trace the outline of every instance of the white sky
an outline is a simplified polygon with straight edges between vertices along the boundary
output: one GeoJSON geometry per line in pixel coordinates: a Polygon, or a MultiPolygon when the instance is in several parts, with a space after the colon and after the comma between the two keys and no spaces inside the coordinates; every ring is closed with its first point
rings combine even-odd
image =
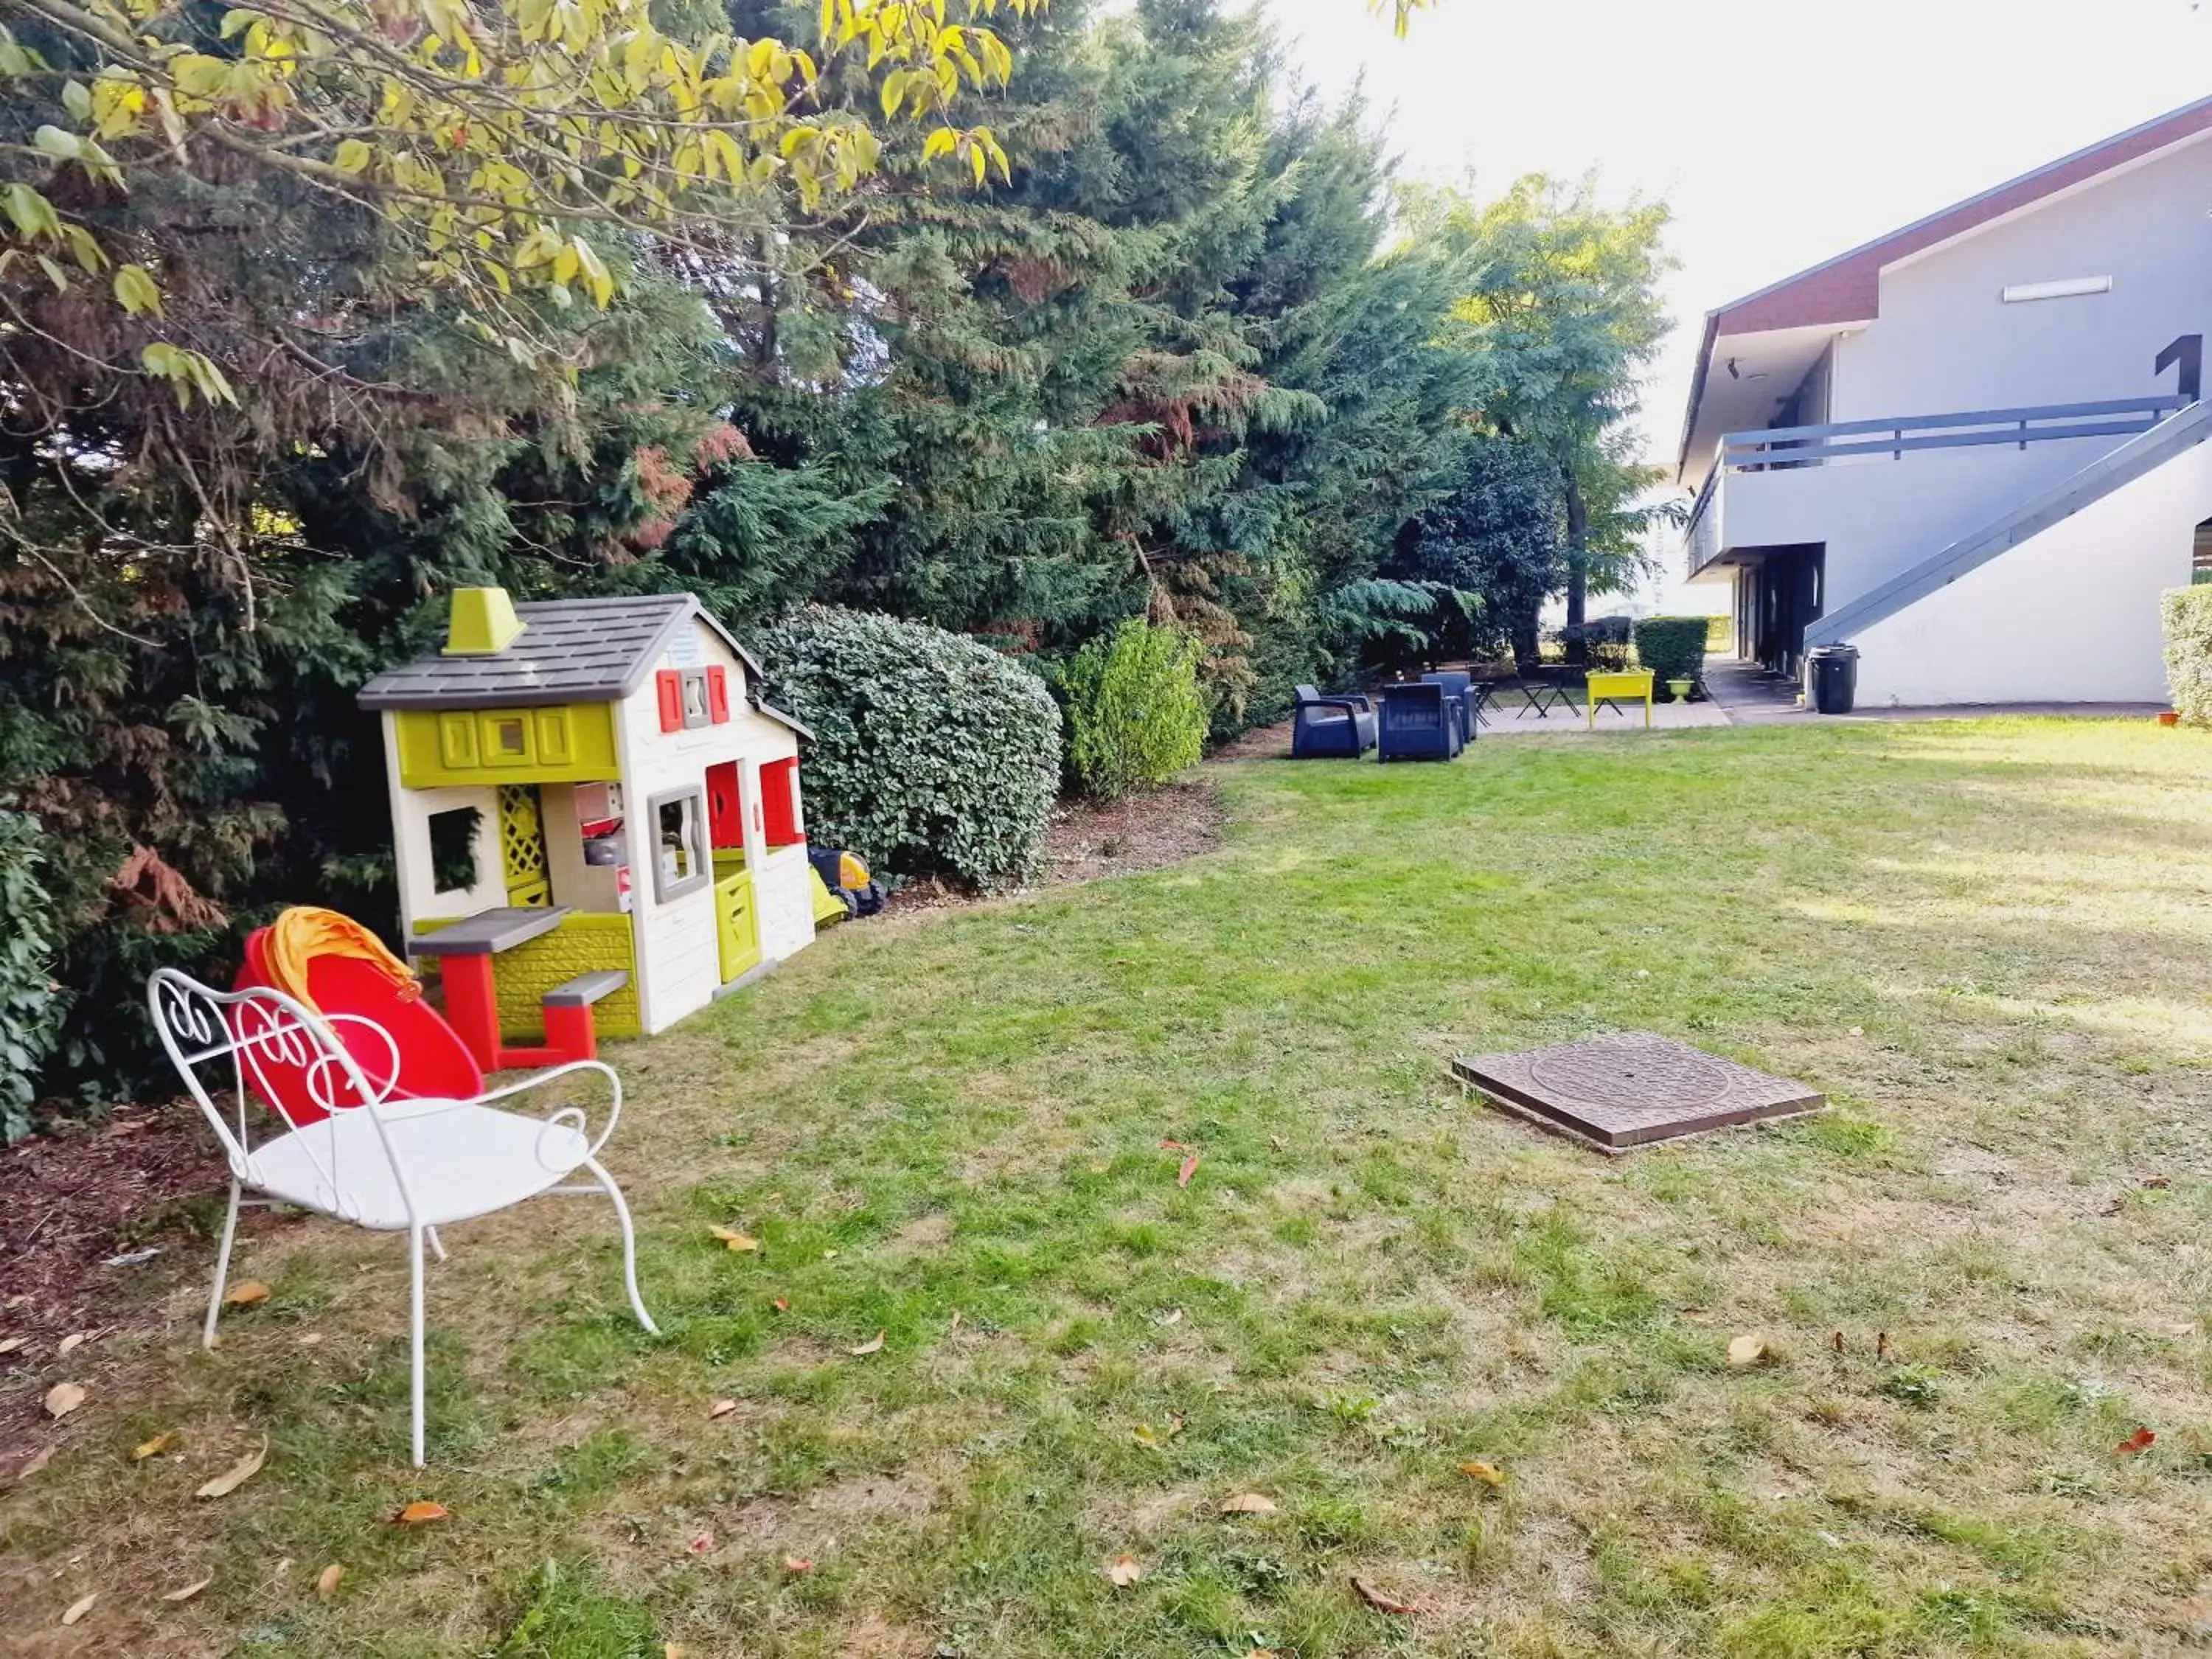
{"type": "Polygon", "coordinates": [[[1603,195],[1661,197],[1675,215],[1669,244],[1680,265],[1666,287],[1676,326],[1647,386],[1644,419],[1651,458],[1672,463],[1704,312],[1966,196],[2212,91],[2212,13],[2185,0],[1459,0],[1417,15],[1405,40],[1357,0],[1262,0],[1308,81],[1334,94],[1361,77],[1407,175],[1444,183],[1472,173],[1478,192],[1493,192],[1528,171],[1573,178],[1595,169],[1603,195]]]}

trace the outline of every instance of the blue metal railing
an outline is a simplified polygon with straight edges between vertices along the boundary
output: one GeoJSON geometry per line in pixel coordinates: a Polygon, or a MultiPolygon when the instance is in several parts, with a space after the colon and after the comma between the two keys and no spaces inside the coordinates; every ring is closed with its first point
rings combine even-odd
{"type": "Polygon", "coordinates": [[[1899,458],[1909,451],[2008,445],[2075,438],[2129,436],[2150,428],[2190,400],[2175,395],[1919,416],[1899,416],[1729,434],[1719,441],[1719,468],[1734,471],[1764,470],[1870,454],[1899,458]]]}
{"type": "Polygon", "coordinates": [[[2118,442],[2154,428],[2192,400],[2185,397],[2166,396],[1879,418],[1727,434],[1718,441],[1713,467],[1698,495],[1683,531],[1686,574],[1694,576],[1723,551],[1722,514],[1715,507],[1723,473],[1773,471],[1873,457],[1897,459],[1909,453],[2008,445],[2024,448],[2031,442],[2102,438],[2118,442]]]}

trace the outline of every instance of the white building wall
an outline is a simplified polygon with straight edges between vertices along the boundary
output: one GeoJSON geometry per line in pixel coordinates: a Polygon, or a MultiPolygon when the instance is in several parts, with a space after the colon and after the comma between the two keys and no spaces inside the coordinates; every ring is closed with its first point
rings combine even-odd
{"type": "Polygon", "coordinates": [[[2179,334],[2212,331],[2212,140],[2199,138],[1899,263],[1881,272],[1878,319],[1838,343],[1831,417],[1834,421],[2145,396],[2174,388],[2173,374],[2154,375],[2155,355],[2179,334]],[[2008,304],[2000,298],[2005,287],[2070,277],[2111,276],[2110,293],[2008,304]]]}
{"type": "MultiPolygon", "coordinates": [[[[2202,138],[2119,171],[1883,270],[1878,319],[1837,341],[1829,419],[1842,422],[2172,394],[2176,374],[2154,373],[2155,356],[2179,335],[2212,331],[2212,138],[2202,138]],[[2006,304],[2000,296],[2007,286],[2090,276],[2112,278],[2109,293],[2006,304]]],[[[2094,462],[2124,440],[2100,438],[1904,453],[1723,478],[1721,529],[1729,546],[1826,544],[1824,610],[1832,612],[2094,462]]]]}
{"type": "Polygon", "coordinates": [[[1908,452],[1899,459],[1860,459],[1815,467],[1725,474],[1721,486],[1723,528],[1731,546],[1770,546],[1816,543],[1826,544],[1824,610],[1829,613],[1984,526],[2115,448],[2120,439],[2035,443],[2024,451],[2011,447],[1908,452]]]}
{"type": "Polygon", "coordinates": [[[2198,445],[1892,616],[1851,635],[1860,653],[1857,704],[1862,708],[2020,702],[2162,702],[2167,699],[2159,610],[2160,593],[2191,581],[2194,526],[2212,514],[2212,445],[2198,445]]]}

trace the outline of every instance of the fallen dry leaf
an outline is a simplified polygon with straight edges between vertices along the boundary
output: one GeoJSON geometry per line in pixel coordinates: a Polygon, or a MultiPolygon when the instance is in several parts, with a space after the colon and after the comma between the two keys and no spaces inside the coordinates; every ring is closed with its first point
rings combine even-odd
{"type": "Polygon", "coordinates": [[[1163,1328],[1172,1327],[1179,1323],[1184,1316],[1184,1310],[1178,1306],[1156,1319],[1155,1323],[1163,1328]]]}
{"type": "Polygon", "coordinates": [[[62,1614],[59,1622],[63,1626],[66,1626],[76,1625],[90,1609],[98,1598],[98,1591],[88,1594],[71,1604],[62,1614]]]}
{"type": "Polygon", "coordinates": [[[1200,1161],[1200,1154],[1193,1152],[1182,1164],[1176,1180],[1177,1188],[1187,1188],[1197,1170],[1200,1161]]]}
{"type": "Polygon", "coordinates": [[[880,1329],[871,1340],[848,1350],[848,1354],[857,1357],[869,1355],[881,1351],[884,1345],[885,1332],[880,1329]]]}
{"type": "Polygon", "coordinates": [[[714,1401],[708,1414],[710,1420],[718,1419],[738,1410],[740,1402],[732,1398],[724,1398],[714,1401]]]}
{"type": "Polygon", "coordinates": [[[1844,1333],[1838,1329],[1832,1333],[1832,1346],[1833,1352],[1838,1354],[1844,1353],[1846,1346],[1844,1333]]]}
{"type": "Polygon", "coordinates": [[[1754,1332],[1737,1335],[1729,1341],[1726,1352],[1727,1364],[1735,1368],[1747,1368],[1769,1363],[1774,1356],[1765,1334],[1754,1332]]]}
{"type": "Polygon", "coordinates": [[[176,1431],[168,1431],[157,1435],[134,1448],[131,1454],[132,1461],[142,1461],[158,1455],[173,1444],[178,1437],[176,1431]]]}
{"type": "Polygon", "coordinates": [[[212,1583],[213,1574],[191,1583],[179,1589],[164,1594],[161,1599],[168,1602],[179,1603],[191,1600],[212,1583]]]}
{"type": "Polygon", "coordinates": [[[758,1240],[740,1231],[726,1227],[717,1226],[709,1230],[712,1236],[724,1243],[729,1250],[736,1252],[758,1252],[761,1247],[758,1240]]]}
{"type": "Polygon", "coordinates": [[[1877,1335],[1876,1350],[1876,1357],[1878,1360],[1887,1360],[1893,1357],[1894,1350],[1886,1332],[1879,1332],[1877,1335]]]}
{"type": "Polygon", "coordinates": [[[1376,1610],[1390,1615],[1409,1615],[1419,1611],[1414,1605],[1392,1597],[1379,1590],[1358,1576],[1351,1576],[1351,1584],[1361,1599],[1376,1610]]]}
{"type": "Polygon", "coordinates": [[[2154,1443],[2157,1436],[2147,1427],[2139,1426],[2133,1433],[2112,1448],[2113,1455],[2134,1455],[2147,1450],[2154,1443]]]}
{"type": "Polygon", "coordinates": [[[257,1449],[243,1457],[228,1471],[204,1482],[196,1490],[195,1496],[203,1498],[215,1498],[228,1495],[252,1478],[263,1467],[268,1449],[268,1441],[265,1436],[257,1449]]]}
{"type": "Polygon", "coordinates": [[[269,1287],[258,1281],[246,1281],[234,1286],[228,1291],[223,1298],[224,1304],[229,1306],[245,1306],[255,1304],[267,1299],[270,1294],[269,1287]]]}
{"type": "Polygon", "coordinates": [[[27,1345],[28,1340],[27,1336],[19,1335],[0,1340],[0,1357],[21,1348],[27,1345]]]}
{"type": "Polygon", "coordinates": [[[956,1308],[951,1313],[947,1332],[957,1332],[961,1328],[964,1316],[962,1310],[956,1308]]]}
{"type": "Polygon", "coordinates": [[[1273,1500],[1262,1495],[1249,1492],[1232,1496],[1221,1505],[1219,1512],[1224,1515],[1255,1515],[1274,1513],[1278,1507],[1273,1500]]]}
{"type": "Polygon", "coordinates": [[[1468,1461],[1458,1463],[1456,1467],[1462,1473],[1495,1489],[1503,1489],[1506,1481],[1504,1472],[1494,1465],[1480,1461],[1468,1461]]]}
{"type": "Polygon", "coordinates": [[[87,1389],[76,1382],[64,1382],[55,1384],[44,1396],[43,1406],[49,1416],[58,1419],[64,1417],[82,1405],[87,1398],[87,1389]]]}
{"type": "Polygon", "coordinates": [[[787,1556],[783,1559],[782,1565],[786,1572],[795,1576],[812,1572],[814,1565],[810,1559],[787,1556]]]}
{"type": "Polygon", "coordinates": [[[57,1449],[50,1443],[31,1455],[16,1471],[12,1478],[14,1482],[20,1482],[41,1471],[50,1463],[57,1449]]]}
{"type": "Polygon", "coordinates": [[[334,1596],[345,1571],[343,1565],[335,1562],[326,1565],[318,1576],[315,1583],[315,1591],[319,1598],[327,1601],[334,1596]]]}
{"type": "Polygon", "coordinates": [[[1132,1556],[1126,1553],[1110,1558],[1104,1569],[1107,1577],[1116,1588],[1127,1588],[1139,1581],[1143,1576],[1144,1567],[1132,1556]]]}
{"type": "Polygon", "coordinates": [[[772,1307],[779,1313],[788,1312],[790,1306],[788,1297],[778,1297],[772,1300],[772,1307]]]}
{"type": "Polygon", "coordinates": [[[55,1348],[55,1358],[64,1357],[74,1351],[86,1340],[86,1333],[79,1332],[70,1334],[61,1340],[55,1348]]]}
{"type": "Polygon", "coordinates": [[[704,1528],[692,1537],[688,1546],[688,1552],[694,1554],[703,1554],[711,1551],[714,1547],[715,1535],[711,1528],[704,1528]]]}
{"type": "Polygon", "coordinates": [[[439,1522],[449,1518],[449,1512],[443,1505],[434,1501],[416,1500],[407,1504],[392,1516],[392,1525],[415,1525],[439,1522]]]}

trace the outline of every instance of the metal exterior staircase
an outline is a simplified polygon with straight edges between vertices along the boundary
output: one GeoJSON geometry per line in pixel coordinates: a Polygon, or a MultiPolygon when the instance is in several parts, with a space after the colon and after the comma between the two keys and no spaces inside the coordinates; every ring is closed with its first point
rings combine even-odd
{"type": "Polygon", "coordinates": [[[1805,647],[1846,641],[1852,634],[1886,619],[2212,437],[2212,400],[2191,402],[2025,503],[1806,627],[1805,647]]]}

